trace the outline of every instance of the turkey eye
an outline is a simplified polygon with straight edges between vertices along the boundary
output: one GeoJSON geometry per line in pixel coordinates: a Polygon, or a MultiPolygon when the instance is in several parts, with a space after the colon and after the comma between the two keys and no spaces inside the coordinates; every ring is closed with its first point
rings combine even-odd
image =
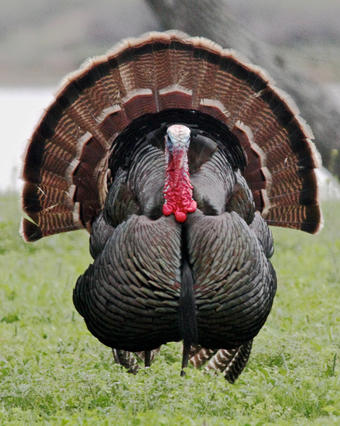
{"type": "Polygon", "coordinates": [[[173,144],[171,140],[167,134],[165,140],[165,141],[167,149],[169,150],[167,151],[172,151],[173,149],[173,144]]]}

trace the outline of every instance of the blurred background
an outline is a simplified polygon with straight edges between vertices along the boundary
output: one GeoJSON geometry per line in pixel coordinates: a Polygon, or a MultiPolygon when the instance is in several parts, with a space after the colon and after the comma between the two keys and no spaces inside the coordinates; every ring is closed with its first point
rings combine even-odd
{"type": "MultiPolygon", "coordinates": [[[[0,8],[0,119],[2,136],[0,158],[0,191],[20,189],[19,171],[25,146],[36,123],[44,110],[48,105],[64,76],[77,68],[88,57],[102,54],[122,38],[139,35],[150,30],[160,30],[175,26],[194,35],[210,36],[225,47],[235,47],[254,62],[266,68],[289,93],[290,80],[296,80],[294,90],[306,93],[305,81],[318,92],[320,101],[310,100],[314,105],[314,115],[326,115],[329,125],[320,120],[307,118],[314,131],[328,148],[322,153],[328,169],[337,174],[337,166],[340,161],[337,148],[340,144],[340,135],[335,117],[340,117],[340,2],[336,0],[287,0],[283,2],[274,2],[270,0],[240,0],[210,1],[207,9],[207,1],[175,0],[99,0],[95,2],[88,0],[32,0],[24,7],[22,1],[2,0],[0,8]],[[214,26],[214,6],[220,19],[220,26],[214,26]],[[325,130],[333,126],[331,136],[326,135],[325,130]],[[290,77],[296,71],[299,77],[290,77]],[[207,14],[212,14],[206,22],[207,14]],[[324,104],[328,108],[326,114],[324,104]]],[[[340,194],[335,180],[325,171],[321,176],[328,196],[334,197],[340,194]]],[[[292,93],[300,107],[299,99],[292,93]]]]}

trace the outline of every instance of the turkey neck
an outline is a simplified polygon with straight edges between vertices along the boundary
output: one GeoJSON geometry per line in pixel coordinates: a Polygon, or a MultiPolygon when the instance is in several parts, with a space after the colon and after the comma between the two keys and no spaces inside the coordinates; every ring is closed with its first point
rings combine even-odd
{"type": "Polygon", "coordinates": [[[164,194],[165,202],[163,206],[163,214],[167,216],[174,212],[176,222],[184,223],[187,217],[187,213],[196,211],[197,203],[192,199],[193,187],[190,181],[188,163],[187,150],[179,148],[174,149],[170,152],[166,146],[166,157],[167,163],[164,190],[164,194]]]}

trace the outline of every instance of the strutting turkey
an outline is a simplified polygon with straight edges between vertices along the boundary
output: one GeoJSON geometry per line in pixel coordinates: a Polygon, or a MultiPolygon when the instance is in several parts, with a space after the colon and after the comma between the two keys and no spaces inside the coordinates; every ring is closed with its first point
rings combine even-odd
{"type": "Polygon", "coordinates": [[[80,70],[68,77],[36,128],[27,149],[24,167],[23,209],[30,218],[23,218],[22,231],[25,239],[30,242],[55,233],[85,228],[90,232],[90,251],[94,261],[76,283],[73,296],[75,307],[84,318],[88,328],[101,342],[112,348],[115,360],[133,372],[138,370],[137,357],[149,365],[161,344],[183,340],[183,369],[189,361],[194,365],[222,371],[228,381],[233,382],[246,365],[254,338],[262,327],[270,311],[276,289],[275,272],[269,259],[273,252],[273,243],[268,224],[298,229],[312,233],[318,232],[321,221],[315,171],[318,163],[311,133],[291,99],[277,88],[263,70],[248,63],[231,50],[225,50],[208,40],[173,31],[164,33],[150,33],[140,38],[126,40],[106,55],[89,60],[80,70]]]}

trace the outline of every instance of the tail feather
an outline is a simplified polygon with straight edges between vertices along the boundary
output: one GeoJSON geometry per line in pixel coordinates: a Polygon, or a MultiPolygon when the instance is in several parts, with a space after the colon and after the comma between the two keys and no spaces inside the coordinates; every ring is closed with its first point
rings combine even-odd
{"type": "Polygon", "coordinates": [[[122,350],[112,349],[114,359],[116,363],[121,365],[126,368],[128,372],[136,375],[139,369],[139,366],[135,357],[133,353],[131,352],[126,351],[122,350]]]}
{"type": "Polygon", "coordinates": [[[252,340],[237,348],[228,350],[224,349],[221,349],[215,354],[211,357],[206,367],[207,370],[215,370],[223,372],[225,377],[230,383],[234,383],[245,367],[249,358],[251,350],[252,344],[252,340]]]}
{"type": "Polygon", "coordinates": [[[202,366],[206,362],[217,352],[217,350],[202,348],[200,348],[200,350],[193,354],[190,359],[190,363],[195,367],[198,368],[202,366]]]}
{"type": "MultiPolygon", "coordinates": [[[[253,193],[257,209],[273,224],[315,232],[320,228],[321,219],[314,169],[319,165],[310,129],[300,117],[297,107],[287,95],[278,89],[264,71],[246,61],[231,50],[225,50],[211,41],[201,38],[191,38],[182,33],[174,31],[165,33],[152,33],[123,42],[106,55],[90,60],[78,71],[68,77],[34,131],[25,158],[23,174],[25,185],[23,196],[23,208],[35,223],[39,232],[34,231],[34,238],[81,227],[89,229],[94,218],[102,208],[106,193],[109,160],[117,151],[118,137],[134,120],[171,109],[198,111],[219,120],[230,129],[248,157],[243,173],[253,193]],[[52,210],[55,203],[65,206],[64,194],[70,194],[71,202],[67,200],[67,209],[62,220],[56,219],[52,210]],[[280,213],[280,206],[297,213],[293,215],[280,213]],[[77,202],[80,215],[74,214],[77,202]],[[40,189],[45,193],[43,198],[40,189]]],[[[33,228],[24,221],[23,232],[26,239],[31,241],[33,228]]],[[[129,156],[130,142],[125,154],[129,156]]]]}
{"type": "Polygon", "coordinates": [[[230,383],[234,383],[237,378],[241,373],[246,365],[250,355],[252,344],[252,339],[250,341],[236,348],[228,349],[213,349],[201,348],[191,356],[190,361],[194,367],[198,368],[207,363],[205,369],[210,370],[219,371],[223,373],[225,377],[230,383]]]}

